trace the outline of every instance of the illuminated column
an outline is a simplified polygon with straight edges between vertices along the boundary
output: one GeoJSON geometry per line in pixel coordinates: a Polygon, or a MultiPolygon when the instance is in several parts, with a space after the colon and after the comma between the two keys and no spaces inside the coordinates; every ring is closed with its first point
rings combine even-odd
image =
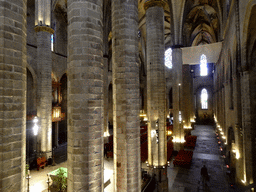
{"type": "Polygon", "coordinates": [[[27,52],[26,46],[27,28],[26,18],[27,10],[27,0],[17,0],[13,1],[7,0],[0,0],[0,16],[1,20],[0,35],[0,133],[0,167],[1,172],[0,177],[0,191],[5,192],[9,191],[22,192],[26,191],[25,182],[25,171],[26,149],[26,74],[27,52]]]}
{"type": "MultiPolygon", "coordinates": [[[[108,118],[108,59],[109,58],[105,57],[103,59],[103,80],[104,78],[103,83],[103,95],[104,111],[104,117],[103,115],[104,123],[104,137],[107,138],[109,135],[108,118]]],[[[108,140],[108,139],[105,139],[106,143],[108,140]]]]}
{"type": "Polygon", "coordinates": [[[182,91],[183,87],[182,76],[182,50],[179,48],[175,48],[174,47],[172,56],[173,58],[173,85],[173,125],[174,145],[174,149],[176,150],[180,150],[183,146],[182,142],[184,142],[184,138],[183,121],[182,101],[182,91]]]}
{"type": "Polygon", "coordinates": [[[243,181],[247,184],[251,184],[253,180],[253,164],[252,143],[253,138],[252,125],[251,121],[252,123],[251,115],[252,111],[251,104],[250,87],[249,82],[250,84],[250,76],[249,71],[243,71],[240,78],[241,80],[241,96],[242,116],[242,120],[243,140],[243,155],[242,155],[244,163],[244,177],[243,181]]]}
{"type": "Polygon", "coordinates": [[[146,1],[144,7],[146,11],[147,52],[147,100],[148,104],[147,113],[149,122],[148,123],[148,163],[153,169],[157,177],[158,191],[167,191],[167,179],[165,175],[166,173],[167,156],[166,151],[167,146],[166,135],[166,85],[165,74],[164,55],[165,51],[164,38],[164,9],[165,1],[148,0],[150,1],[146,1]]]}
{"type": "Polygon", "coordinates": [[[103,135],[104,131],[103,122],[103,38],[103,13],[102,15],[103,0],[94,1],[90,0],[76,1],[78,0],[67,0],[68,18],[68,65],[67,69],[68,73],[68,120],[68,166],[67,192],[103,192],[104,188],[104,175],[103,144],[104,140],[103,135]]]}
{"type": "Polygon", "coordinates": [[[55,31],[50,27],[51,11],[51,0],[35,0],[35,7],[36,10],[35,15],[35,30],[37,33],[37,64],[38,88],[37,100],[38,104],[37,114],[40,120],[39,140],[40,150],[42,152],[46,155],[47,159],[52,153],[52,81],[51,76],[52,68],[51,35],[55,31]]]}
{"type": "Polygon", "coordinates": [[[112,40],[113,58],[113,114],[114,136],[114,191],[116,192],[141,191],[141,175],[140,142],[139,100],[139,68],[138,35],[138,0],[123,1],[117,0],[112,0],[112,32],[113,36],[112,40]]]}

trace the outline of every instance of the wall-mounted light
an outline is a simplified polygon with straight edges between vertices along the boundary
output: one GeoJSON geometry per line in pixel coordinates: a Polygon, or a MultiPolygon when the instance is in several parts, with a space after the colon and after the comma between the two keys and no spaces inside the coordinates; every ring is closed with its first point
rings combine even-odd
{"type": "Polygon", "coordinates": [[[181,123],[182,120],[181,111],[179,111],[179,122],[181,123]]]}
{"type": "Polygon", "coordinates": [[[104,132],[104,137],[106,137],[110,136],[109,131],[108,130],[104,132]]]}
{"type": "Polygon", "coordinates": [[[151,130],[151,137],[154,137],[156,133],[156,130],[151,130]]]}
{"type": "Polygon", "coordinates": [[[240,158],[240,154],[238,150],[236,150],[236,159],[239,159],[240,158]]]}
{"type": "Polygon", "coordinates": [[[159,119],[157,119],[156,122],[156,143],[159,143],[159,129],[158,131],[159,127],[159,119]]]}
{"type": "Polygon", "coordinates": [[[172,131],[170,130],[169,131],[168,129],[167,134],[169,137],[172,133],[172,131]]]}
{"type": "Polygon", "coordinates": [[[186,141],[184,139],[176,138],[174,135],[173,142],[174,143],[184,143],[186,141]]]}

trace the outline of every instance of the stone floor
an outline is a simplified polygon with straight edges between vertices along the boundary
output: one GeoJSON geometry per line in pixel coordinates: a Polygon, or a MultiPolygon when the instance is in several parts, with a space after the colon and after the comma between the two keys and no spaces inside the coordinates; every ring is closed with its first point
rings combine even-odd
{"type": "Polygon", "coordinates": [[[190,168],[174,167],[172,163],[170,168],[168,166],[168,172],[169,192],[201,192],[205,191],[210,192],[226,192],[233,191],[229,187],[225,173],[226,173],[226,170],[224,162],[220,155],[220,153],[216,137],[215,132],[212,126],[197,125],[191,134],[197,136],[197,141],[196,146],[194,150],[192,161],[190,168]],[[202,165],[206,165],[208,172],[210,176],[210,180],[204,188],[200,179],[200,173],[202,165]]]}
{"type": "MultiPolygon", "coordinates": [[[[30,187],[29,188],[30,190],[28,191],[33,192],[46,192],[48,191],[47,180],[48,179],[47,174],[48,173],[60,167],[67,167],[67,161],[65,161],[65,162],[57,164],[55,165],[57,166],[48,166],[43,169],[40,169],[38,172],[36,169],[30,171],[31,178],[29,182],[30,187]]],[[[105,188],[104,192],[112,192],[113,190],[113,159],[108,158],[110,159],[105,159],[104,166],[104,182],[107,182],[110,178],[110,184],[105,188]]]]}
{"type": "MultiPolygon", "coordinates": [[[[192,163],[190,168],[175,167],[174,168],[172,162],[170,167],[168,167],[168,184],[169,192],[229,192],[233,191],[229,188],[225,173],[225,165],[223,159],[221,158],[214,130],[212,126],[197,125],[191,134],[197,136],[197,141],[193,156],[192,163]],[[210,180],[204,189],[200,180],[200,173],[201,167],[205,164],[208,170],[210,176],[210,180]]],[[[47,173],[51,172],[59,167],[67,167],[67,162],[63,162],[65,163],[60,163],[55,166],[49,166],[44,169],[40,169],[40,171],[34,170],[31,171],[30,188],[30,192],[47,192],[47,173]]],[[[110,183],[104,190],[104,192],[113,192],[113,158],[109,158],[104,160],[104,183],[110,178],[110,183]]],[[[142,164],[142,168],[146,168],[146,165],[142,164]]]]}

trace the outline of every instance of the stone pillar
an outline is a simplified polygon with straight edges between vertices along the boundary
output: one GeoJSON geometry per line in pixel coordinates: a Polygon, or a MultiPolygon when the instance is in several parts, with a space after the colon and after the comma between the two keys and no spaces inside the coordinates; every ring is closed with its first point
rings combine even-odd
{"type": "Polygon", "coordinates": [[[59,121],[58,121],[56,122],[55,123],[55,142],[57,148],[59,146],[58,142],[59,130],[59,121]]]}
{"type": "Polygon", "coordinates": [[[88,0],[79,1],[75,0],[67,0],[68,18],[68,69],[67,67],[68,75],[68,146],[68,187],[67,191],[78,192],[84,191],[89,192],[103,192],[104,186],[103,177],[104,177],[103,144],[104,141],[103,136],[104,129],[103,124],[103,41],[103,31],[102,26],[103,22],[102,13],[103,0],[92,1],[88,0]]]}
{"type": "Polygon", "coordinates": [[[112,26],[113,42],[112,46],[113,62],[113,111],[114,139],[114,191],[117,192],[141,191],[141,185],[140,181],[141,179],[140,138],[139,104],[139,82],[138,41],[138,0],[132,0],[128,1],[112,0],[112,26]]]}
{"type": "Polygon", "coordinates": [[[242,129],[237,123],[235,126],[235,138],[236,150],[238,150],[238,154],[236,154],[236,176],[238,184],[240,182],[244,179],[244,175],[243,160],[243,134],[242,129]]]}
{"type": "Polygon", "coordinates": [[[0,132],[1,130],[0,139],[0,173],[0,191],[13,191],[22,192],[26,190],[25,185],[25,171],[26,149],[26,71],[27,54],[26,45],[26,28],[27,0],[21,0],[11,1],[9,0],[0,0],[1,7],[0,8],[0,21],[1,25],[0,32],[0,132]]]}
{"type": "Polygon", "coordinates": [[[183,118],[184,124],[183,122],[184,128],[185,129],[192,129],[191,124],[190,119],[191,121],[192,108],[191,97],[193,97],[193,91],[191,92],[192,83],[191,79],[190,70],[190,66],[188,65],[183,65],[182,74],[183,81],[182,103],[183,118]]]}
{"type": "Polygon", "coordinates": [[[251,100],[250,96],[249,77],[249,73],[248,71],[244,71],[242,72],[241,73],[241,96],[242,116],[242,121],[243,141],[243,155],[242,153],[244,168],[244,179],[248,185],[249,184],[250,184],[253,177],[253,169],[252,162],[253,164],[252,151],[252,135],[251,114],[251,100]]]}
{"type": "Polygon", "coordinates": [[[182,101],[182,90],[183,86],[182,77],[182,50],[179,48],[174,48],[172,53],[173,61],[173,88],[173,127],[174,145],[174,149],[176,150],[180,150],[183,146],[182,142],[184,141],[184,134],[182,120],[183,120],[182,101]]]}
{"type": "Polygon", "coordinates": [[[37,73],[38,79],[37,108],[37,115],[39,118],[39,142],[40,150],[48,159],[52,154],[52,80],[51,76],[52,68],[52,63],[51,40],[51,35],[55,31],[50,27],[51,9],[51,1],[49,0],[42,1],[36,0],[35,3],[36,12],[35,13],[36,17],[35,18],[35,30],[37,33],[37,73]]]}
{"type": "Polygon", "coordinates": [[[107,143],[108,141],[109,132],[108,121],[108,88],[109,90],[108,83],[108,58],[106,57],[104,57],[103,62],[103,96],[104,112],[103,118],[104,124],[104,143],[107,143]]]}
{"type": "Polygon", "coordinates": [[[166,3],[163,1],[148,0],[150,1],[146,1],[144,7],[146,11],[146,21],[147,43],[147,100],[148,104],[147,113],[149,122],[148,123],[148,161],[150,166],[154,168],[153,174],[156,174],[157,179],[158,183],[158,191],[166,191],[168,187],[167,183],[166,172],[167,157],[166,150],[167,145],[166,130],[166,81],[165,76],[164,53],[165,49],[164,40],[164,11],[163,7],[166,3]]]}

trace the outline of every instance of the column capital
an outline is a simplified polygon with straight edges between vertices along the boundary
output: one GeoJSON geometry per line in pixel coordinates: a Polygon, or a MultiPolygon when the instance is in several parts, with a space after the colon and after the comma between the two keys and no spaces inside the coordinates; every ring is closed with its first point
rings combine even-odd
{"type": "Polygon", "coordinates": [[[43,26],[35,26],[34,30],[36,31],[34,32],[38,32],[42,31],[47,32],[51,34],[55,33],[54,32],[54,30],[48,26],[47,26],[41,25],[43,26]]]}
{"type": "Polygon", "coordinates": [[[156,6],[163,7],[163,9],[166,3],[164,0],[149,0],[144,3],[144,8],[146,12],[148,8],[156,6]]]}

